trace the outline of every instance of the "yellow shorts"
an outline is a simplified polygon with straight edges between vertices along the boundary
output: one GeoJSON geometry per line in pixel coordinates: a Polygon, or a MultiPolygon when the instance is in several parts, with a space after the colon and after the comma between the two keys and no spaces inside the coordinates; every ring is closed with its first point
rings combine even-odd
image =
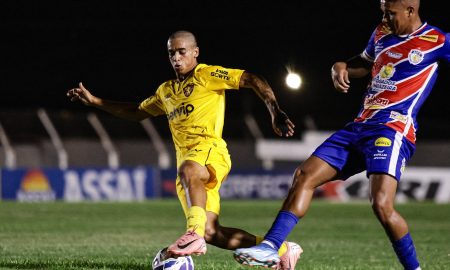
{"type": "MultiPolygon", "coordinates": [[[[215,214],[219,215],[220,211],[220,197],[219,190],[223,181],[225,180],[231,168],[231,159],[226,146],[216,142],[205,141],[185,151],[177,151],[177,168],[186,160],[191,160],[196,162],[203,166],[206,166],[211,177],[205,185],[207,194],[206,211],[214,212],[215,214]]],[[[176,185],[177,194],[182,206],[185,216],[191,204],[187,201],[186,193],[180,180],[179,176],[177,176],[176,185]]]]}

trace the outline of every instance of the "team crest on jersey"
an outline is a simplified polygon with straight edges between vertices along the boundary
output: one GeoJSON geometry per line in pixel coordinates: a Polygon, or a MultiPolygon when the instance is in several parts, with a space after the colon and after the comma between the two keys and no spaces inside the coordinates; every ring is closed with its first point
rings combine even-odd
{"type": "Polygon", "coordinates": [[[388,63],[388,64],[382,67],[379,74],[381,79],[390,79],[393,75],[394,74],[396,69],[392,63],[388,63]]]}
{"type": "Polygon", "coordinates": [[[189,97],[192,93],[194,89],[194,85],[195,87],[194,83],[190,83],[183,88],[183,92],[186,97],[189,97]]]}
{"type": "Polygon", "coordinates": [[[421,63],[424,58],[424,53],[421,51],[416,49],[409,51],[408,58],[409,62],[413,65],[417,65],[417,64],[421,63]]]}

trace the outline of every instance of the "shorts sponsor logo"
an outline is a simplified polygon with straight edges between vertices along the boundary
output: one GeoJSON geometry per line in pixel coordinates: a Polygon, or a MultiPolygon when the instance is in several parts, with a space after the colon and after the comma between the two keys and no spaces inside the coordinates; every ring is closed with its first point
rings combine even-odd
{"type": "Polygon", "coordinates": [[[373,155],[373,159],[376,160],[385,160],[387,158],[387,154],[383,153],[376,153],[373,155]]]}
{"type": "Polygon", "coordinates": [[[381,137],[377,138],[375,142],[375,146],[386,147],[390,147],[392,145],[392,141],[389,139],[385,137],[381,137]]]}
{"type": "Polygon", "coordinates": [[[402,174],[405,170],[406,164],[406,160],[407,159],[403,158],[400,170],[402,174]]]}
{"type": "Polygon", "coordinates": [[[413,65],[417,65],[417,64],[421,63],[424,58],[424,53],[422,51],[415,49],[414,49],[409,52],[408,57],[409,62],[413,65]]]}

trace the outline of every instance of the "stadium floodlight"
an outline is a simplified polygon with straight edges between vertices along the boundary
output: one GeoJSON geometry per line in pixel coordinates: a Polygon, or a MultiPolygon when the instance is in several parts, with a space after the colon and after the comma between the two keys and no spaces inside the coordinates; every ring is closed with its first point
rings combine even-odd
{"type": "Polygon", "coordinates": [[[300,75],[296,73],[292,72],[289,72],[286,77],[285,81],[287,86],[292,89],[295,90],[301,89],[300,88],[302,84],[302,79],[300,75]]]}

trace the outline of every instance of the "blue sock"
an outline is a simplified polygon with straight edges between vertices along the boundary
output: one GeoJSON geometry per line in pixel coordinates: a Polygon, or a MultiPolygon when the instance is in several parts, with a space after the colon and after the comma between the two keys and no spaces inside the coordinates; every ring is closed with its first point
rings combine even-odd
{"type": "Polygon", "coordinates": [[[272,226],[266,235],[265,234],[264,240],[270,241],[275,247],[273,247],[277,250],[280,248],[283,242],[287,237],[288,235],[299,221],[298,217],[292,213],[288,211],[280,211],[277,216],[272,226]]]}
{"type": "Polygon", "coordinates": [[[409,232],[407,234],[400,239],[392,242],[392,245],[397,256],[400,262],[403,266],[405,270],[414,270],[419,267],[419,263],[417,259],[416,252],[413,242],[409,232]]]}

